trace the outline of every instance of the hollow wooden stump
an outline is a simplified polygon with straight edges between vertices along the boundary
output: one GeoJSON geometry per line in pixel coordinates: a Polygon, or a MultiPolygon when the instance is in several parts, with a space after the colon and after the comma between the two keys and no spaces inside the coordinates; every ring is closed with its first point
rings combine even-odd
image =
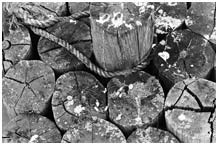
{"type": "Polygon", "coordinates": [[[106,114],[107,110],[106,103],[106,93],[105,89],[101,83],[93,76],[90,74],[86,72],[80,71],[77,71],[73,72],[69,72],[59,77],[56,82],[56,87],[52,100],[52,108],[54,116],[56,123],[60,129],[66,131],[70,126],[78,123],[85,117],[89,117],[96,116],[100,118],[106,119],[106,114]]]}
{"type": "Polygon", "coordinates": [[[93,3],[90,5],[90,9],[91,17],[90,15],[91,25],[92,29],[91,30],[93,46],[94,53],[97,63],[104,69],[108,71],[115,71],[129,69],[137,65],[141,61],[149,55],[153,41],[153,24],[154,26],[153,17],[149,9],[145,9],[141,10],[142,8],[138,6],[133,3],[93,3]]]}
{"type": "Polygon", "coordinates": [[[157,128],[151,127],[147,127],[149,128],[143,129],[139,128],[130,135],[127,140],[128,143],[176,143],[180,142],[176,139],[177,138],[170,133],[171,132],[165,131],[157,128]]]}
{"type": "Polygon", "coordinates": [[[14,66],[8,70],[8,71],[3,79],[2,86],[2,90],[3,102],[7,109],[10,117],[11,118],[17,115],[18,114],[26,112],[34,112],[40,114],[45,114],[46,110],[49,105],[52,94],[54,89],[55,83],[55,79],[53,70],[47,65],[40,61],[36,60],[29,60],[31,61],[22,60],[14,66]]]}
{"type": "Polygon", "coordinates": [[[152,76],[144,72],[138,72],[129,75],[125,77],[121,76],[113,78],[107,85],[108,93],[109,118],[122,129],[123,132],[127,135],[131,133],[134,128],[147,125],[155,123],[163,110],[164,96],[163,90],[159,83],[159,81],[152,76]]]}
{"type": "Polygon", "coordinates": [[[210,44],[207,40],[200,36],[188,30],[179,30],[171,33],[167,36],[166,41],[162,40],[157,46],[157,50],[156,54],[154,58],[154,64],[160,78],[163,83],[167,91],[177,82],[183,80],[192,76],[197,76],[197,77],[209,79],[210,77],[211,71],[214,65],[215,53],[212,48],[210,44]]]}
{"type": "Polygon", "coordinates": [[[215,126],[215,108],[216,104],[215,103],[216,97],[215,83],[199,78],[200,79],[191,78],[193,79],[188,79],[179,82],[175,84],[168,94],[165,103],[165,113],[166,125],[169,130],[173,133],[183,142],[214,142],[215,138],[214,134],[216,129],[215,126]]]}
{"type": "MultiPolygon", "coordinates": [[[[38,51],[40,56],[43,61],[51,66],[55,71],[56,72],[62,74],[69,71],[74,70],[80,70],[84,68],[84,64],[66,49],[44,38],[40,38],[39,42],[38,43],[38,51]]],[[[70,20],[66,22],[62,22],[58,23],[51,27],[47,29],[47,31],[56,36],[66,41],[72,45],[76,48],[82,53],[89,58],[92,54],[91,39],[89,28],[86,24],[80,21],[74,20],[70,20]]]]}
{"type": "Polygon", "coordinates": [[[7,128],[3,133],[3,142],[12,143],[56,143],[61,142],[61,135],[59,131],[53,122],[48,119],[47,118],[40,115],[34,114],[22,114],[18,116],[17,116],[11,120],[8,124],[6,128],[7,128]]]}
{"type": "Polygon", "coordinates": [[[62,139],[62,143],[105,143],[126,143],[126,141],[125,137],[118,127],[117,127],[113,124],[103,119],[97,118],[97,117],[93,119],[89,119],[78,124],[76,124],[72,125],[70,129],[64,134],[62,139]]]}

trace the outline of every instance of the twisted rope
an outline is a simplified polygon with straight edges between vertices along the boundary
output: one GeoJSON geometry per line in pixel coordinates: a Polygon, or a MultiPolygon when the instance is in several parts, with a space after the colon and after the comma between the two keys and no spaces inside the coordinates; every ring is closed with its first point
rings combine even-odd
{"type": "Polygon", "coordinates": [[[32,17],[21,5],[18,9],[14,10],[14,14],[20,21],[21,19],[21,23],[29,26],[34,33],[38,35],[48,39],[67,49],[68,51],[74,55],[84,64],[92,71],[103,77],[108,78],[115,77],[113,76],[126,75],[135,72],[136,72],[146,67],[148,63],[148,62],[144,60],[150,60],[148,59],[142,59],[142,61],[135,67],[129,70],[120,71],[114,72],[109,72],[104,70],[100,68],[94,64],[84,55],[66,41],[59,38],[39,28],[44,28],[49,27],[61,21],[67,21],[70,19],[78,19],[82,17],[89,17],[90,15],[89,11],[85,11],[72,14],[71,16],[65,17],[52,17],[46,20],[37,20],[32,17]]]}
{"type": "Polygon", "coordinates": [[[120,71],[114,72],[109,72],[104,70],[100,68],[94,64],[84,55],[71,45],[67,42],[66,41],[59,38],[43,30],[33,26],[30,26],[30,27],[34,33],[50,40],[65,48],[71,53],[74,55],[92,71],[96,73],[101,76],[105,77],[106,78],[110,78],[116,76],[122,75],[126,75],[131,73],[136,72],[146,67],[148,63],[148,62],[143,61],[135,67],[133,69],[129,70],[120,71]]]}
{"type": "Polygon", "coordinates": [[[24,16],[23,17],[23,23],[26,25],[33,26],[41,28],[45,28],[50,27],[59,22],[67,21],[71,19],[78,19],[82,17],[89,17],[90,15],[89,11],[85,11],[72,14],[71,16],[65,17],[52,17],[46,20],[38,20],[31,18],[29,18],[29,14],[24,10],[21,7],[18,11],[19,18],[20,17],[24,16]]]}

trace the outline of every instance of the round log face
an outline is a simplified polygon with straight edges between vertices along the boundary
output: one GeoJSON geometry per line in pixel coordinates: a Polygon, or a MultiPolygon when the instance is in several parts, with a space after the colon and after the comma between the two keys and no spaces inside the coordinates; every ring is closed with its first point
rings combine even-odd
{"type": "Polygon", "coordinates": [[[145,129],[141,129],[139,128],[130,135],[127,140],[128,143],[177,143],[179,142],[170,132],[166,131],[156,128],[152,127],[149,127],[145,129]]]}
{"type": "MultiPolygon", "coordinates": [[[[92,53],[91,42],[91,38],[89,30],[89,27],[84,23],[80,21],[74,20],[70,20],[67,22],[61,22],[47,29],[47,31],[56,36],[66,41],[81,52],[82,53],[89,58],[90,57],[92,53]]],[[[61,73],[67,72],[71,70],[78,70],[83,68],[84,67],[83,63],[67,50],[64,48],[44,38],[40,38],[38,45],[38,51],[40,56],[43,61],[51,66],[56,72],[61,73]]]]}
{"type": "Polygon", "coordinates": [[[57,143],[61,141],[61,135],[54,123],[45,117],[39,115],[33,114],[23,114],[18,116],[17,116],[10,121],[7,126],[5,131],[3,133],[3,142],[12,143],[57,143]]]}
{"type": "Polygon", "coordinates": [[[3,74],[5,74],[10,67],[15,64],[19,61],[25,59],[30,59],[32,54],[31,40],[29,32],[27,28],[17,22],[10,16],[8,11],[7,11],[4,6],[2,13],[3,13],[2,25],[3,35],[2,51],[3,61],[3,74]]]}
{"type": "Polygon", "coordinates": [[[179,82],[175,84],[168,94],[165,103],[165,115],[167,128],[179,138],[183,142],[213,142],[214,140],[215,127],[214,124],[215,118],[215,99],[216,101],[215,92],[215,83],[203,79],[199,79],[191,78],[193,79],[188,79],[179,82]]]}
{"type": "Polygon", "coordinates": [[[136,127],[140,126],[154,123],[159,116],[162,111],[163,107],[164,99],[164,95],[163,90],[159,83],[155,78],[148,74],[143,72],[137,72],[125,77],[122,76],[113,78],[107,85],[108,93],[108,97],[109,115],[110,119],[123,129],[127,133],[132,131],[136,127]]]}
{"type": "Polygon", "coordinates": [[[104,69],[110,71],[115,71],[129,69],[133,67],[148,56],[150,52],[153,41],[153,29],[154,23],[153,16],[151,13],[151,11],[145,8],[143,11],[140,11],[140,7],[135,5],[134,3],[97,3],[91,4],[90,8],[91,18],[90,16],[91,26],[91,30],[93,46],[94,54],[98,64],[104,69]]]}
{"type": "Polygon", "coordinates": [[[161,79],[165,78],[167,80],[164,80],[165,85],[169,84],[172,85],[179,81],[183,80],[189,77],[190,76],[195,76],[203,78],[208,78],[213,67],[214,66],[215,54],[210,44],[207,40],[200,36],[188,30],[180,30],[172,32],[168,35],[166,41],[162,40],[157,46],[156,56],[154,58],[154,63],[156,68],[157,68],[159,75],[161,79]]]}
{"type": "Polygon", "coordinates": [[[9,115],[12,117],[18,114],[26,112],[35,112],[40,114],[44,114],[48,105],[48,103],[52,95],[54,89],[55,83],[55,78],[53,70],[47,65],[40,61],[36,60],[27,61],[23,60],[10,69],[8,71],[3,79],[2,86],[3,84],[3,102],[8,110],[9,115]]]}
{"type": "Polygon", "coordinates": [[[52,102],[52,107],[55,120],[59,128],[63,130],[67,130],[72,124],[75,124],[85,117],[97,116],[97,117],[101,118],[106,119],[106,98],[105,89],[101,83],[93,76],[90,74],[86,72],[81,71],[78,71],[74,72],[70,72],[60,76],[56,82],[56,89],[53,95],[52,102]]]}
{"type": "Polygon", "coordinates": [[[125,137],[118,127],[117,127],[113,124],[103,119],[97,118],[93,118],[95,119],[89,119],[76,125],[72,125],[72,126],[64,135],[62,139],[62,143],[105,143],[125,143],[126,141],[125,137]]]}

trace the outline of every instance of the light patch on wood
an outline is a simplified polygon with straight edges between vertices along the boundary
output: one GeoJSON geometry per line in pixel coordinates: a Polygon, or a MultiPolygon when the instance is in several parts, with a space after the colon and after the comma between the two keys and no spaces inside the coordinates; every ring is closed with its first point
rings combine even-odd
{"type": "Polygon", "coordinates": [[[96,105],[98,108],[100,104],[98,100],[96,100],[96,105]]]}
{"type": "Polygon", "coordinates": [[[110,17],[112,17],[108,14],[103,14],[105,15],[100,16],[98,20],[95,21],[99,23],[101,24],[104,24],[105,22],[110,21],[110,17]]]}
{"type": "Polygon", "coordinates": [[[74,98],[71,96],[67,96],[67,100],[72,100],[74,98]]]}
{"type": "Polygon", "coordinates": [[[85,110],[85,107],[82,107],[81,103],[80,105],[79,105],[74,108],[74,112],[79,115],[80,115],[81,112],[85,110]]]}
{"type": "Polygon", "coordinates": [[[34,143],[39,136],[40,135],[35,134],[37,135],[33,135],[30,139],[29,143],[34,143]]]}
{"type": "Polygon", "coordinates": [[[85,129],[88,131],[92,131],[92,126],[91,122],[87,122],[85,125],[85,129]]]}
{"type": "Polygon", "coordinates": [[[75,24],[77,23],[77,21],[72,19],[70,19],[69,22],[75,24]]]}
{"type": "Polygon", "coordinates": [[[186,116],[183,114],[182,114],[178,116],[178,118],[181,122],[182,121],[186,120],[186,116]]]}
{"type": "Polygon", "coordinates": [[[128,89],[129,87],[129,90],[133,89],[133,84],[129,84],[128,89]]]}
{"type": "Polygon", "coordinates": [[[122,118],[121,119],[122,114],[118,114],[118,116],[114,119],[117,120],[121,120],[122,118]]]}
{"type": "Polygon", "coordinates": [[[159,52],[158,54],[164,61],[168,61],[166,60],[170,58],[170,57],[169,53],[165,51],[161,52],[159,52]]]}

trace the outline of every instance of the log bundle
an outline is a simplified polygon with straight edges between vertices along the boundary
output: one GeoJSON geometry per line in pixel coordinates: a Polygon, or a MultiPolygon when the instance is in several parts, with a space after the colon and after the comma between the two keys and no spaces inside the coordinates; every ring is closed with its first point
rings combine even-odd
{"type": "Polygon", "coordinates": [[[161,3],[147,2],[99,2],[75,2],[40,3],[36,2],[20,3],[11,3],[5,2],[3,6],[3,16],[2,63],[3,67],[2,84],[2,141],[12,143],[120,143],[176,143],[181,142],[190,143],[216,143],[216,137],[216,74],[215,55],[216,51],[215,28],[215,3],[175,3],[165,2],[161,3]],[[56,17],[66,17],[84,10],[91,15],[85,15],[76,19],[70,19],[59,22],[49,27],[41,29],[66,41],[87,57],[93,64],[111,73],[118,71],[128,71],[142,61],[151,62],[146,68],[133,73],[108,78],[104,78],[98,75],[99,71],[95,72],[88,70],[82,62],[69,51],[53,42],[34,33],[29,26],[18,22],[23,21],[14,17],[13,10],[21,7],[31,18],[42,21],[56,17]]]}

